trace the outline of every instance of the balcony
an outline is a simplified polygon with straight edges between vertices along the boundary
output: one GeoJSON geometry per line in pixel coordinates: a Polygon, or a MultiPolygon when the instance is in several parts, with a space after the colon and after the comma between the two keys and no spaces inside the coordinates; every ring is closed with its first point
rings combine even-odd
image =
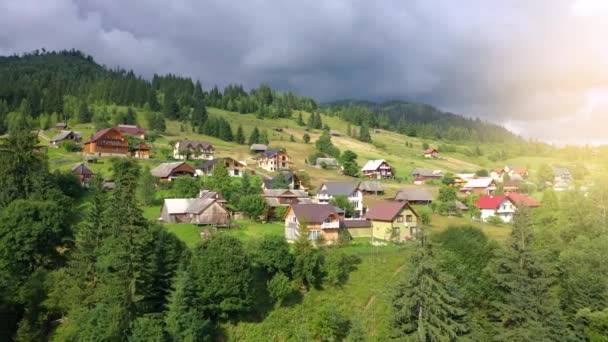
{"type": "Polygon", "coordinates": [[[338,229],[339,227],[339,221],[334,221],[332,222],[325,222],[321,224],[321,229],[338,229]]]}

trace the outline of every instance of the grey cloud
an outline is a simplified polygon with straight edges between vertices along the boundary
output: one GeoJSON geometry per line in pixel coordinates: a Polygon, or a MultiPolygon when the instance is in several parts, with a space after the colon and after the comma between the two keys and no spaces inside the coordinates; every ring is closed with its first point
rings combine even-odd
{"type": "MultiPolygon", "coordinates": [[[[514,1],[494,1],[472,0],[456,2],[448,0],[420,1],[268,1],[177,0],[173,1],[65,0],[45,1],[23,0],[0,2],[0,53],[22,52],[42,47],[49,49],[76,48],[84,50],[106,65],[131,68],[148,77],[155,73],[174,73],[192,76],[207,86],[239,82],[250,88],[264,82],[277,88],[311,96],[323,101],[354,97],[375,100],[399,99],[431,103],[445,109],[504,123],[526,121],[548,122],[552,118],[568,118],[576,115],[586,102],[586,94],[590,89],[606,87],[608,83],[608,49],[598,42],[598,31],[608,30],[606,20],[579,18],[571,12],[574,0],[514,1]]],[[[524,134],[535,135],[526,125],[516,125],[524,134]]]]}

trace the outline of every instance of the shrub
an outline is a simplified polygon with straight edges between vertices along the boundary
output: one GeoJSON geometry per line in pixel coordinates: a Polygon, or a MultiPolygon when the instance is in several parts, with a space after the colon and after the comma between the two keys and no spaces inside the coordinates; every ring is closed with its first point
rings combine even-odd
{"type": "Polygon", "coordinates": [[[71,140],[67,140],[63,142],[62,141],[61,146],[68,152],[77,152],[81,151],[81,147],[75,142],[71,140]]]}
{"type": "Polygon", "coordinates": [[[420,212],[420,219],[422,224],[425,225],[429,225],[431,221],[431,218],[429,212],[426,210],[420,212]]]}
{"type": "Polygon", "coordinates": [[[293,257],[290,253],[290,248],[285,239],[281,236],[265,235],[253,245],[253,260],[265,270],[268,274],[283,273],[287,274],[291,272],[293,264],[293,257]]]}
{"type": "Polygon", "coordinates": [[[495,225],[499,225],[504,223],[504,221],[498,216],[491,216],[487,218],[487,223],[489,223],[495,225]]]}
{"type": "Polygon", "coordinates": [[[320,313],[316,315],[316,319],[313,324],[314,334],[317,340],[322,341],[341,341],[345,339],[349,332],[350,328],[350,322],[343,314],[332,307],[327,308],[323,308],[320,313]]]}
{"type": "Polygon", "coordinates": [[[289,278],[285,274],[281,273],[278,273],[267,282],[267,287],[270,297],[274,300],[277,305],[280,305],[282,301],[294,292],[294,288],[293,284],[289,278]]]}
{"type": "Polygon", "coordinates": [[[361,261],[356,255],[347,255],[340,251],[334,250],[327,255],[324,268],[325,272],[325,279],[331,286],[340,286],[348,280],[349,273],[355,270],[357,265],[361,261]]]}

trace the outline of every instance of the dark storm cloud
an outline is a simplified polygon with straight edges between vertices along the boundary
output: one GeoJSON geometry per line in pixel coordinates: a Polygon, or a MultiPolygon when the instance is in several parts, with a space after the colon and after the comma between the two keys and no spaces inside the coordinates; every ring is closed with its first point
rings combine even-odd
{"type": "MultiPolygon", "coordinates": [[[[359,98],[375,100],[399,99],[431,103],[445,109],[502,122],[536,121],[541,122],[574,115],[589,103],[587,91],[607,85],[606,47],[598,47],[594,33],[607,26],[581,25],[581,19],[573,13],[573,0],[527,1],[450,1],[446,0],[424,1],[268,1],[258,0],[244,1],[156,0],[136,1],[96,0],[0,1],[0,53],[22,52],[42,47],[49,49],[76,48],[84,50],[106,65],[131,68],[148,77],[155,73],[175,73],[199,79],[206,86],[236,82],[252,88],[262,82],[283,90],[290,90],[325,101],[343,98],[359,98]]],[[[525,125],[513,124],[525,132],[525,125]]]]}

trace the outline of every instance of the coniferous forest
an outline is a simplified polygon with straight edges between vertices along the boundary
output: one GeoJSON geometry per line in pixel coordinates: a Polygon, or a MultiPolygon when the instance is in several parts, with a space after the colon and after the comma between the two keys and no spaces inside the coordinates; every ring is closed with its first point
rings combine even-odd
{"type": "MultiPolygon", "coordinates": [[[[91,124],[98,128],[136,122],[135,109],[142,109],[151,131],[162,135],[168,121],[189,125],[194,132],[238,144],[268,143],[268,137],[256,127],[250,134],[220,115],[211,116],[206,109],[211,107],[254,116],[264,120],[292,119],[309,132],[322,130],[315,143],[318,151],[344,161],[346,177],[357,174],[357,151],[342,151],[332,144],[329,129],[320,118],[338,118],[358,127],[357,142],[372,144],[372,130],[376,128],[448,142],[503,143],[539,151],[553,151],[552,147],[523,140],[499,126],[446,113],[427,106],[401,103],[377,104],[350,102],[321,105],[311,98],[274,90],[265,85],[247,91],[240,85],[204,88],[199,81],[176,75],[155,75],[148,81],[131,71],[101,66],[90,57],[77,50],[54,52],[42,50],[18,56],[0,57],[0,207],[0,341],[226,341],[225,325],[243,323],[253,326],[269,316],[284,314],[275,330],[250,335],[249,340],[374,341],[362,326],[365,312],[356,317],[320,301],[318,313],[299,312],[307,323],[299,328],[291,325],[301,317],[287,316],[285,307],[297,307],[305,296],[327,290],[339,292],[353,286],[368,287],[368,282],[349,284],[349,277],[362,262],[343,239],[336,246],[319,248],[309,240],[305,225],[299,238],[291,245],[281,236],[265,235],[248,242],[228,234],[214,234],[190,246],[155,220],[145,219],[144,210],[153,200],[155,188],[149,170],[133,158],[113,158],[106,161],[116,187],[108,191],[101,176],[94,176],[85,188],[72,173],[52,168],[35,132],[62,121],[91,124]],[[105,109],[111,104],[130,108],[124,112],[105,109]],[[305,121],[300,112],[311,113],[305,121]]],[[[608,215],[608,179],[597,179],[587,191],[571,190],[558,195],[549,187],[539,192],[540,208],[517,210],[512,224],[495,228],[507,232],[505,240],[493,239],[474,223],[420,231],[416,241],[389,247],[404,265],[386,278],[381,298],[370,298],[368,302],[386,300],[381,340],[448,341],[608,341],[608,215]]],[[[257,218],[268,208],[260,196],[261,182],[257,176],[231,180],[221,162],[213,175],[195,183],[175,181],[184,191],[197,193],[201,186],[222,193],[228,203],[257,218]]],[[[360,254],[374,259],[379,250],[371,247],[360,254]]],[[[387,260],[377,257],[372,267],[386,267],[387,260]]]]}

